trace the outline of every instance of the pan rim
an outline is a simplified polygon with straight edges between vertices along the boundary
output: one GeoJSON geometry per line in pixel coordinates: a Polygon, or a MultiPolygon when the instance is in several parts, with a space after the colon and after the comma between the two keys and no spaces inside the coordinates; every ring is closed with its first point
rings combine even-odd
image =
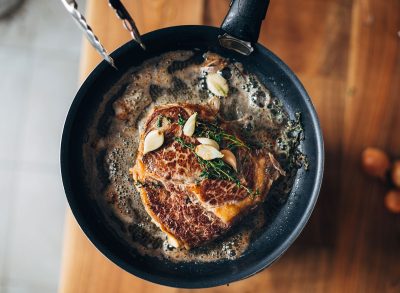
{"type": "MultiPolygon", "coordinates": [[[[300,81],[290,68],[278,57],[272,52],[260,44],[256,44],[255,49],[266,55],[278,65],[290,79],[298,90],[304,101],[313,126],[317,144],[315,147],[317,160],[316,161],[316,175],[313,181],[312,193],[309,200],[308,204],[304,210],[300,219],[290,232],[283,243],[255,264],[226,277],[218,279],[197,280],[195,281],[177,280],[152,274],[136,268],[124,260],[119,258],[112,250],[101,242],[92,230],[83,216],[79,211],[79,205],[74,199],[70,175],[69,160],[69,146],[73,123],[75,121],[81,102],[87,95],[89,88],[102,72],[109,66],[104,60],[94,68],[82,84],[79,89],[72,103],[65,121],[61,144],[61,150],[60,155],[62,179],[66,196],[71,210],[80,228],[93,245],[99,251],[107,258],[116,264],[122,269],[134,275],[143,279],[157,284],[180,288],[207,288],[227,284],[247,278],[252,276],[269,266],[279,258],[293,243],[304,228],[310,217],[317,201],[322,183],[324,164],[324,149],[322,133],[318,117],[310,98],[304,87],[300,81]]],[[[179,33],[179,30],[215,30],[216,37],[221,32],[219,28],[201,25],[185,25],[165,28],[150,32],[142,36],[144,41],[155,34],[166,33],[179,33]]],[[[114,51],[111,55],[115,60],[132,46],[133,41],[124,44],[114,51]]]]}

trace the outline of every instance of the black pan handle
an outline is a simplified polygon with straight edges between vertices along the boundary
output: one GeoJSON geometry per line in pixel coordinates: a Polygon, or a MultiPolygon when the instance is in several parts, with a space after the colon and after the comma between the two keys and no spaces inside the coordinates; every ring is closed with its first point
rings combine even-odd
{"type": "Polygon", "coordinates": [[[231,0],[230,8],[220,28],[227,33],[220,39],[221,45],[237,51],[246,55],[250,54],[252,51],[251,43],[256,43],[258,39],[262,21],[264,20],[270,0],[231,0]],[[245,48],[240,49],[243,45],[245,48]]]}
{"type": "Polygon", "coordinates": [[[241,40],[252,42],[257,42],[258,39],[262,21],[264,20],[268,7],[270,0],[232,0],[230,5],[230,9],[221,26],[222,29],[228,34],[241,40]]]}

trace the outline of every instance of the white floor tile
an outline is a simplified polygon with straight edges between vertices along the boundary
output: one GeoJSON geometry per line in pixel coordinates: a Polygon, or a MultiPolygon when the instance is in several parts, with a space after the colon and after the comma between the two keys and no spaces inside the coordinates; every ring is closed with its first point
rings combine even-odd
{"type": "Polygon", "coordinates": [[[19,156],[19,144],[21,136],[21,126],[24,122],[27,108],[26,106],[28,90],[31,84],[32,70],[32,66],[33,62],[28,49],[14,48],[4,47],[0,46],[0,99],[1,103],[0,112],[0,160],[16,160],[19,156]]]}
{"type": "Polygon", "coordinates": [[[2,36],[0,39],[0,45],[23,46],[27,47],[28,44],[32,43],[32,41],[35,36],[35,25],[36,21],[33,20],[34,14],[32,16],[30,12],[35,3],[42,2],[41,0],[37,1],[32,1],[28,0],[23,2],[22,6],[11,15],[6,18],[0,19],[0,35],[2,36]]]}
{"type": "MultiPolygon", "coordinates": [[[[0,122],[0,293],[49,292],[56,292],[59,275],[64,218],[66,203],[59,170],[59,148],[63,124],[69,107],[77,90],[77,78],[82,34],[64,8],[59,0],[25,0],[24,4],[16,14],[0,21],[0,122]]],[[[83,12],[85,0],[78,0],[83,12]]]]}
{"type": "Polygon", "coordinates": [[[27,283],[39,287],[46,287],[53,288],[57,286],[59,274],[64,219],[66,203],[60,175],[56,174],[52,174],[37,172],[32,172],[29,170],[18,171],[17,182],[17,188],[15,196],[15,211],[12,218],[12,230],[9,237],[8,249],[6,257],[6,278],[7,284],[16,284],[27,283]]]}
{"type": "Polygon", "coordinates": [[[78,68],[78,56],[70,54],[48,54],[38,51],[33,57],[33,72],[32,85],[29,91],[28,109],[22,131],[21,157],[23,161],[40,163],[54,166],[59,164],[59,153],[62,130],[67,113],[78,88],[77,82],[78,68]]]}
{"type": "MultiPolygon", "coordinates": [[[[41,0],[47,4],[40,5],[40,9],[36,10],[36,15],[46,15],[46,18],[41,18],[37,23],[37,34],[33,41],[33,46],[36,48],[42,48],[58,50],[61,48],[65,51],[75,52],[79,52],[81,48],[81,40],[83,36],[81,31],[59,0],[41,0]]],[[[85,12],[85,1],[77,0],[78,6],[80,12],[84,14],[85,12]]],[[[32,0],[29,2],[35,2],[38,0],[32,0]]]]}
{"type": "MultiPolygon", "coordinates": [[[[79,52],[81,42],[82,34],[62,4],[60,0],[25,0],[22,6],[12,17],[0,20],[0,44],[6,45],[30,47],[38,49],[50,49],[59,50],[60,48],[65,51],[75,52],[79,52]]],[[[85,11],[85,1],[78,1],[81,13],[85,11]]]]}
{"type": "MultiPolygon", "coordinates": [[[[29,283],[20,282],[22,283],[10,284],[6,285],[4,288],[4,293],[56,293],[57,291],[57,287],[55,287],[37,286],[29,283]]],[[[2,293],[2,291],[0,291],[0,293],[2,293]]]]}
{"type": "Polygon", "coordinates": [[[15,186],[16,174],[15,170],[2,170],[1,168],[0,173],[0,284],[2,284],[4,280],[5,270],[5,260],[7,245],[9,237],[10,227],[10,219],[12,215],[15,192],[15,186]]]}

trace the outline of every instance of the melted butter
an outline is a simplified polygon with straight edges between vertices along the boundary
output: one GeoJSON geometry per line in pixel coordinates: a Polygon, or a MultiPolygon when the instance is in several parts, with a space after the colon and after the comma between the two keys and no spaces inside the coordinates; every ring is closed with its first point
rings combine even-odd
{"type": "MultiPolygon", "coordinates": [[[[167,237],[151,220],[147,214],[141,201],[140,196],[133,183],[129,170],[134,164],[139,141],[139,137],[146,115],[157,105],[180,102],[205,103],[211,99],[215,100],[205,86],[205,78],[208,72],[217,68],[227,77],[229,85],[229,96],[219,100],[221,117],[225,120],[229,120],[252,140],[260,143],[274,154],[288,173],[294,175],[293,166],[301,131],[300,121],[290,121],[278,100],[272,98],[269,92],[254,75],[245,74],[241,64],[230,62],[215,54],[189,51],[174,51],[146,61],[141,66],[130,71],[105,95],[98,112],[93,121],[88,143],[83,146],[86,180],[92,186],[91,195],[97,202],[109,221],[109,225],[140,253],[174,261],[185,261],[204,262],[237,258],[245,252],[249,245],[253,235],[262,230],[266,222],[264,209],[260,208],[229,231],[224,237],[202,247],[190,250],[173,248],[168,244],[167,237]],[[296,137],[290,137],[289,132],[298,132],[296,137]],[[215,66],[204,66],[211,63],[215,66]]],[[[283,199],[290,192],[293,176],[288,176],[279,183],[284,188],[276,194],[283,199]]]]}

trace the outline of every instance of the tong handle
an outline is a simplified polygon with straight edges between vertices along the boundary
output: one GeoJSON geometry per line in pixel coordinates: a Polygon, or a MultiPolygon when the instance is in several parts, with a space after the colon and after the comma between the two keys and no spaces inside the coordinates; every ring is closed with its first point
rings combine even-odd
{"type": "Polygon", "coordinates": [[[117,15],[123,22],[124,27],[129,31],[133,39],[145,50],[146,48],[144,44],[141,39],[140,34],[133,19],[120,0],[109,0],[109,6],[114,9],[117,15]]]}
{"type": "Polygon", "coordinates": [[[98,52],[112,67],[116,68],[113,60],[99,40],[87,22],[85,18],[79,11],[77,2],[74,0],[61,0],[64,6],[78,25],[80,29],[84,32],[86,37],[91,44],[98,52]]]}

